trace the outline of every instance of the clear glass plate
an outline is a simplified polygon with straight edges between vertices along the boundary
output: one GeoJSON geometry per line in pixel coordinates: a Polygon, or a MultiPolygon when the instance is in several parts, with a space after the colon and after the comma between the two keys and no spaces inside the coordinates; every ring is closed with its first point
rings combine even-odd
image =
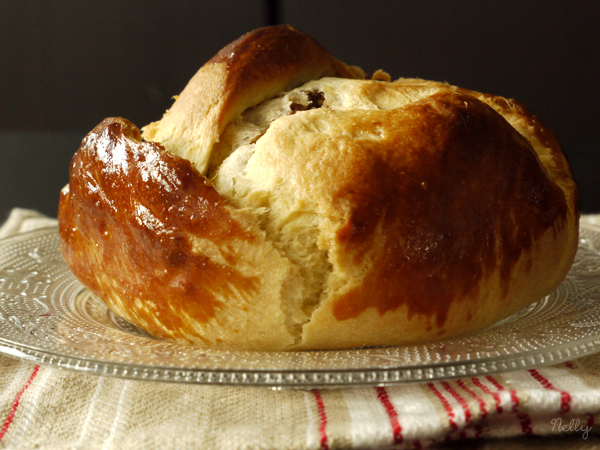
{"type": "Polygon", "coordinates": [[[74,278],[60,255],[57,228],[47,228],[0,241],[0,352],[39,363],[85,373],[131,379],[200,384],[307,388],[385,385],[479,375],[552,364],[600,351],[600,229],[582,225],[578,252],[571,273],[555,292],[511,317],[482,332],[432,343],[401,347],[370,348],[340,351],[280,352],[219,351],[161,341],[150,336],[111,312],[74,278]]]}

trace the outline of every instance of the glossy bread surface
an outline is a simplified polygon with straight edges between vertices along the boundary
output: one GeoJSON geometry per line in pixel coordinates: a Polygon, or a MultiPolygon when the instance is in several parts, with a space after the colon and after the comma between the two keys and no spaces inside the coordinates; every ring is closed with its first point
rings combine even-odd
{"type": "MultiPolygon", "coordinates": [[[[251,305],[252,300],[260,295],[270,295],[265,292],[260,270],[269,266],[269,257],[261,260],[261,233],[229,209],[224,200],[214,189],[206,178],[199,175],[189,162],[166,152],[159,144],[142,142],[137,127],[123,119],[105,119],[86,137],[71,164],[69,185],[63,189],[59,210],[61,247],[64,258],[78,278],[119,314],[155,336],[187,342],[202,342],[206,340],[201,329],[209,324],[236,330],[243,325],[236,324],[235,310],[251,319],[257,308],[261,314],[266,305],[251,305]],[[249,257],[247,246],[257,254],[249,257]],[[227,317],[221,317],[224,309],[227,317]]],[[[283,330],[260,331],[260,335],[285,342],[285,328],[280,324],[283,330]]],[[[246,330],[245,340],[252,344],[252,335],[246,330]]],[[[217,332],[213,338],[217,343],[220,338],[217,332]]],[[[277,280],[277,273],[273,271],[273,279],[277,280]]]]}

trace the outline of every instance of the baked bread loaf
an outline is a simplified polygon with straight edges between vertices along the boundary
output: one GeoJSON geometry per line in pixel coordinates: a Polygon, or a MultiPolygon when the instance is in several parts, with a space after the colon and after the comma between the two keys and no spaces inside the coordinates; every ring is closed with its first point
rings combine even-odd
{"type": "Polygon", "coordinates": [[[199,70],[163,118],[140,131],[124,118],[107,118],[84,139],[71,164],[69,185],[62,190],[59,213],[62,255],[76,276],[115,312],[156,337],[215,348],[255,350],[334,349],[414,343],[481,330],[545,296],[560,284],[572,264],[578,241],[577,192],[568,163],[553,134],[518,102],[435,82],[413,79],[392,80],[383,72],[368,80],[362,70],[338,62],[311,38],[289,26],[258,29],[231,43],[199,70]]]}

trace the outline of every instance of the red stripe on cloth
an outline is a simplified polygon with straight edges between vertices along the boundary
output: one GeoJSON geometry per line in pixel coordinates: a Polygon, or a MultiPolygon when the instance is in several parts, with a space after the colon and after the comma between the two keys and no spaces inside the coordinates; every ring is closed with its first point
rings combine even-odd
{"type": "MultiPolygon", "coordinates": [[[[517,413],[520,402],[515,390],[506,390],[495,378],[489,375],[485,378],[492,383],[498,390],[502,391],[506,391],[510,393],[511,399],[513,406],[512,410],[517,413]]],[[[517,415],[523,434],[527,435],[531,435],[533,432],[532,427],[532,423],[531,419],[528,414],[519,412],[517,415]]]]}
{"type": "Polygon", "coordinates": [[[441,383],[445,390],[450,393],[453,398],[457,400],[464,412],[465,418],[466,423],[469,423],[472,415],[469,407],[467,402],[460,395],[448,382],[442,381],[441,383]]]}
{"type": "MultiPolygon", "coordinates": [[[[477,401],[481,412],[481,418],[485,420],[487,417],[487,412],[486,405],[482,398],[480,397],[468,387],[466,385],[463,380],[457,380],[457,385],[468,394],[472,398],[477,401]]],[[[483,429],[480,423],[475,426],[475,437],[477,438],[481,437],[483,433],[483,429]]]]}
{"type": "Polygon", "coordinates": [[[319,390],[313,390],[311,391],[314,396],[316,401],[319,418],[319,432],[321,449],[328,450],[328,439],[326,429],[328,420],[326,415],[325,406],[319,390]]]}
{"type": "MultiPolygon", "coordinates": [[[[458,402],[464,413],[466,426],[470,423],[471,416],[471,412],[469,407],[466,401],[458,393],[448,382],[442,381],[441,383],[445,390],[458,402]]],[[[461,439],[466,439],[466,433],[464,430],[461,434],[461,439]]]]}
{"type": "Polygon", "coordinates": [[[463,390],[472,398],[477,401],[481,411],[482,417],[482,418],[486,418],[487,416],[487,411],[485,401],[467,386],[466,385],[463,380],[458,379],[460,380],[457,380],[457,385],[463,390]]]}
{"type": "Polygon", "coordinates": [[[437,389],[433,383],[428,383],[427,385],[433,392],[442,404],[447,414],[449,420],[450,426],[452,430],[457,430],[458,427],[455,421],[455,416],[451,406],[441,392],[437,389]]]}
{"type": "Polygon", "coordinates": [[[389,398],[387,391],[384,387],[376,387],[377,397],[382,404],[389,418],[390,423],[393,432],[394,444],[398,444],[403,442],[402,428],[401,427],[398,420],[398,415],[394,407],[389,398]]]}
{"type": "Polygon", "coordinates": [[[520,422],[522,432],[526,435],[531,435],[533,432],[531,419],[529,415],[525,413],[518,413],[517,416],[520,422]]]}
{"type": "Polygon", "coordinates": [[[587,420],[587,426],[589,427],[593,427],[595,421],[594,416],[593,414],[588,414],[590,413],[586,414],[587,420]]]}
{"type": "Polygon", "coordinates": [[[569,361],[564,364],[570,369],[575,370],[576,368],[574,364],[571,362],[569,361]]]}
{"type": "Polygon", "coordinates": [[[494,399],[497,413],[502,413],[503,409],[501,405],[501,400],[499,395],[497,392],[493,392],[489,389],[477,378],[471,378],[472,382],[485,393],[491,395],[494,399]]]}
{"type": "Polygon", "coordinates": [[[545,389],[555,391],[560,393],[561,398],[561,402],[559,412],[562,413],[566,413],[570,412],[571,408],[571,397],[569,393],[565,391],[562,391],[554,387],[552,383],[548,379],[541,375],[538,371],[534,369],[527,370],[532,377],[542,385],[545,389]]]}
{"type": "Polygon", "coordinates": [[[8,415],[5,420],[3,425],[0,431],[0,442],[4,437],[13,421],[17,410],[19,406],[21,397],[24,393],[29,387],[33,381],[37,374],[39,369],[39,365],[35,365],[31,375],[25,384],[18,393],[13,402],[12,407],[8,415]]]}
{"type": "Polygon", "coordinates": [[[500,391],[506,391],[510,393],[512,404],[513,402],[513,411],[516,411],[519,405],[519,399],[517,395],[515,390],[506,390],[495,378],[490,375],[486,376],[486,378],[500,391]]]}

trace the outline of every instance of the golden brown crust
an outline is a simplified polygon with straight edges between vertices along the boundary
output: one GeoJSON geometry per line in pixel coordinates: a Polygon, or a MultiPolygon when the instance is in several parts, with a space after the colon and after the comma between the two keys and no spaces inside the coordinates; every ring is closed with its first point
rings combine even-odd
{"type": "Polygon", "coordinates": [[[347,66],[334,58],[311,37],[287,25],[263,28],[250,32],[227,46],[201,68],[199,72],[192,78],[172,107],[159,122],[152,123],[143,129],[144,139],[161,142],[168,151],[190,160],[199,172],[206,174],[211,150],[226,125],[247,109],[281,92],[298,86],[310,80],[328,76],[348,78],[365,78],[364,73],[359,68],[347,66]]]}
{"type": "MultiPolygon", "coordinates": [[[[261,347],[269,344],[263,340],[271,340],[276,348],[291,341],[282,317],[268,317],[269,332],[260,331],[257,338],[235,321],[227,325],[227,317],[261,315],[269,304],[252,305],[249,300],[261,295],[274,296],[259,271],[270,265],[285,266],[265,243],[261,232],[230,208],[204,177],[197,173],[188,161],[169,154],[157,143],[142,142],[137,128],[125,119],[111,118],[103,121],[85,138],[71,163],[69,184],[62,192],[59,210],[61,249],[65,260],[77,277],[119,314],[155,336],[179,341],[218,345],[222,338],[210,328],[245,331],[240,348],[256,346],[254,340],[259,338],[261,347]]],[[[271,270],[276,290],[281,282],[275,270],[271,270]]]]}
{"type": "MultiPolygon", "coordinates": [[[[371,345],[400,344],[462,333],[488,326],[552,291],[566,274],[575,252],[577,239],[577,215],[571,200],[567,205],[565,193],[548,175],[530,144],[497,113],[474,97],[443,89],[438,93],[398,109],[355,116],[349,122],[354,130],[367,129],[374,124],[388,133],[373,146],[343,140],[344,130],[339,130],[338,145],[344,150],[342,171],[352,176],[322,186],[311,193],[318,198],[330,191],[337,216],[346,217],[337,229],[330,253],[344,286],[325,298],[304,331],[302,348],[323,345],[344,348],[366,330],[361,340],[371,345]],[[385,333],[374,333],[371,329],[386,329],[385,333]]],[[[307,145],[296,137],[297,146],[307,145]]]]}
{"type": "Polygon", "coordinates": [[[543,124],[536,116],[532,114],[526,106],[515,100],[487,94],[483,94],[465,89],[459,90],[474,96],[489,105],[507,120],[511,125],[531,142],[541,159],[546,155],[550,155],[550,160],[543,164],[547,170],[551,173],[551,177],[556,183],[565,185],[564,191],[566,196],[575,195],[574,199],[568,198],[568,203],[574,202],[578,206],[578,193],[573,181],[573,174],[566,156],[553,132],[543,124]]]}
{"type": "Polygon", "coordinates": [[[62,251],[72,271],[116,312],[156,336],[213,347],[266,350],[338,348],[412,343],[483,329],[553,291],[569,271],[578,244],[577,190],[566,158],[554,136],[523,106],[511,100],[423,80],[353,80],[365,74],[335,60],[310,38],[287,26],[257,30],[230,44],[201,69],[162,121],[147,126],[143,143],[136,127],[123,119],[107,119],[88,135],[72,162],[69,186],[62,193],[59,213],[62,251]],[[209,164],[214,171],[213,183],[205,177],[209,164]],[[308,80],[314,80],[273,99],[269,99],[308,80]],[[221,138],[217,154],[212,156],[214,143],[221,138]],[[295,51],[284,60],[285,48],[295,51]]]}
{"type": "Polygon", "coordinates": [[[356,173],[365,174],[350,187],[343,186],[334,193],[334,202],[342,200],[352,205],[346,223],[337,234],[337,244],[348,265],[364,266],[367,258],[369,266],[360,286],[338,299],[333,314],[340,320],[356,317],[369,307],[376,308],[382,315],[406,303],[411,314],[435,315],[439,327],[444,324],[451,303],[462,297],[475,295],[482,281],[499,270],[502,292],[506,295],[511,281],[512,271],[517,261],[531,250],[534,242],[549,228],[556,227],[557,232],[564,228],[568,210],[563,193],[546,175],[530,145],[494,111],[474,98],[447,90],[381,116],[381,126],[390,130],[397,123],[376,156],[357,161],[356,173]],[[402,147],[402,154],[398,153],[395,146],[402,147]],[[505,214],[495,213],[502,208],[505,214]]]}
{"type": "MultiPolygon", "coordinates": [[[[205,322],[215,316],[215,309],[222,307],[216,294],[222,289],[231,294],[229,284],[253,294],[257,279],[242,276],[230,267],[217,265],[203,257],[193,254],[189,234],[209,236],[221,245],[235,238],[251,240],[252,236],[232,219],[218,193],[196,174],[188,161],[170,155],[155,143],[141,143],[138,129],[125,119],[105,119],[88,135],[72,161],[69,189],[64,191],[60,212],[63,255],[68,263],[86,285],[101,296],[105,288],[97,275],[98,263],[102,266],[103,277],[116,280],[122,297],[127,300],[126,309],[134,309],[135,299],[142,298],[157,305],[158,311],[164,318],[164,327],[170,329],[181,327],[181,315],[169,313],[168,306],[194,316],[195,320],[205,322]]],[[[147,330],[156,335],[164,334],[159,326],[147,330]]]]}

